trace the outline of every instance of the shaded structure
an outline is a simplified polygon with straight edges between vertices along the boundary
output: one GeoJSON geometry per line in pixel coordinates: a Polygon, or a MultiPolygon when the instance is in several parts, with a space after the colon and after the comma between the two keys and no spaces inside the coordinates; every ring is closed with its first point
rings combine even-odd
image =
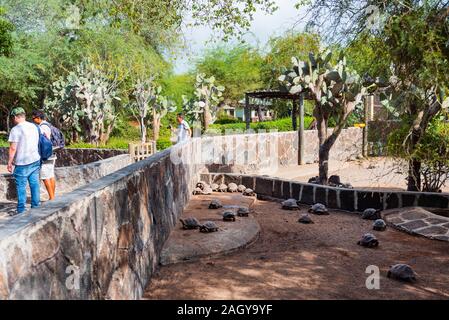
{"type": "Polygon", "coordinates": [[[291,114],[292,120],[292,126],[294,131],[298,130],[298,143],[299,143],[298,150],[298,165],[301,165],[305,163],[304,158],[304,96],[305,94],[301,92],[296,94],[292,94],[288,91],[272,90],[262,90],[258,91],[249,92],[245,93],[245,112],[246,130],[250,129],[251,109],[252,105],[250,103],[250,98],[263,100],[268,99],[272,99],[291,100],[293,105],[291,114]],[[297,120],[299,115],[299,129],[298,129],[297,120]]]}

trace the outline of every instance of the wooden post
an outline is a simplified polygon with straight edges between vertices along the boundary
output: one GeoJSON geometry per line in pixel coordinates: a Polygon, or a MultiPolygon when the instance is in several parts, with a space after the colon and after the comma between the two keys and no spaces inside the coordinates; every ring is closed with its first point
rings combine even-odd
{"type": "Polygon", "coordinates": [[[297,105],[295,99],[293,99],[292,102],[292,114],[291,112],[292,119],[292,123],[293,131],[296,131],[297,129],[297,105]]]}
{"type": "Polygon", "coordinates": [[[245,115],[246,129],[248,130],[250,129],[251,113],[249,103],[249,98],[248,94],[245,94],[245,112],[244,110],[245,115]]]}
{"type": "Polygon", "coordinates": [[[365,125],[363,128],[363,136],[362,153],[363,157],[367,157],[368,155],[368,129],[369,117],[369,113],[370,105],[369,107],[370,101],[371,96],[365,96],[364,99],[364,119],[365,125]]]}
{"type": "Polygon", "coordinates": [[[305,164],[304,153],[305,153],[304,146],[304,94],[300,94],[299,99],[299,121],[298,142],[298,165],[302,165],[305,164]]]}

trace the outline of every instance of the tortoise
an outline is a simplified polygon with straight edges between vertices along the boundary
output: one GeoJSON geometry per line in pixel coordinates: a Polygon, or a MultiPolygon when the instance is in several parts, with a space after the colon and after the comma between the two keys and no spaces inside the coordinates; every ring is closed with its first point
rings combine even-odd
{"type": "Polygon", "coordinates": [[[387,277],[390,278],[403,281],[410,282],[416,281],[416,274],[410,266],[406,264],[395,264],[397,265],[390,266],[390,268],[387,274],[387,277]]]}
{"type": "Polygon", "coordinates": [[[196,187],[201,188],[199,189],[204,190],[205,187],[209,185],[207,183],[203,181],[199,181],[196,185],[196,187]]]}
{"type": "Polygon", "coordinates": [[[219,200],[215,199],[211,201],[209,205],[209,209],[218,209],[222,207],[222,204],[219,200]]]}
{"type": "Polygon", "coordinates": [[[205,223],[199,226],[199,231],[205,233],[215,232],[218,231],[218,227],[214,222],[210,221],[206,221],[205,223]]]}
{"type": "Polygon", "coordinates": [[[249,215],[249,208],[245,207],[239,207],[237,211],[237,215],[240,217],[248,217],[249,215]]]}
{"type": "Polygon", "coordinates": [[[366,208],[361,215],[362,219],[372,220],[376,220],[381,219],[381,213],[380,215],[381,210],[372,208],[366,208]]]}
{"type": "Polygon", "coordinates": [[[246,187],[244,185],[240,184],[239,186],[238,184],[238,192],[243,193],[245,191],[246,187]]]}
{"type": "Polygon", "coordinates": [[[378,231],[385,231],[386,229],[386,225],[385,221],[381,219],[378,219],[374,221],[373,226],[373,230],[378,231]]]}
{"type": "Polygon", "coordinates": [[[223,213],[223,221],[236,221],[236,216],[235,212],[231,211],[226,211],[224,212],[223,213]]]}
{"type": "Polygon", "coordinates": [[[370,233],[367,233],[362,236],[361,240],[358,241],[357,244],[365,247],[372,248],[376,247],[380,244],[379,243],[377,239],[374,235],[370,233]]]}
{"type": "Polygon", "coordinates": [[[215,192],[219,190],[219,185],[215,183],[212,183],[211,186],[212,191],[216,191],[215,192]]]}
{"type": "Polygon", "coordinates": [[[219,191],[222,192],[226,192],[228,190],[228,186],[227,188],[226,184],[221,184],[219,187],[219,191]]]}
{"type": "Polygon", "coordinates": [[[319,215],[329,215],[329,213],[327,209],[324,204],[319,203],[315,203],[317,204],[312,205],[310,209],[308,211],[309,213],[313,213],[319,215]]]}
{"type": "Polygon", "coordinates": [[[200,223],[199,222],[196,218],[192,217],[189,217],[185,219],[179,219],[183,226],[183,229],[189,230],[194,229],[196,229],[200,227],[200,223]]]}
{"type": "Polygon", "coordinates": [[[193,195],[196,195],[203,194],[203,191],[200,187],[196,187],[193,192],[193,195]]]}
{"type": "Polygon", "coordinates": [[[334,186],[340,186],[344,183],[341,182],[340,176],[337,175],[333,175],[329,177],[328,181],[329,185],[334,186]]]}
{"type": "Polygon", "coordinates": [[[232,193],[237,192],[238,192],[238,188],[237,184],[233,183],[229,183],[228,186],[228,191],[232,193]]]}
{"type": "Polygon", "coordinates": [[[295,199],[289,199],[282,202],[282,209],[287,210],[298,210],[299,208],[295,199]]]}
{"type": "Polygon", "coordinates": [[[298,221],[299,223],[308,224],[312,224],[314,223],[309,214],[305,214],[301,216],[298,221]]]}
{"type": "Polygon", "coordinates": [[[252,189],[248,188],[243,192],[244,197],[245,196],[255,196],[255,193],[252,189]]]}
{"type": "Polygon", "coordinates": [[[309,185],[310,184],[320,184],[319,180],[320,182],[320,180],[318,176],[316,176],[311,178],[308,180],[309,185]]]}
{"type": "Polygon", "coordinates": [[[208,195],[212,194],[213,190],[212,189],[209,185],[206,185],[202,191],[202,194],[208,195]]]}

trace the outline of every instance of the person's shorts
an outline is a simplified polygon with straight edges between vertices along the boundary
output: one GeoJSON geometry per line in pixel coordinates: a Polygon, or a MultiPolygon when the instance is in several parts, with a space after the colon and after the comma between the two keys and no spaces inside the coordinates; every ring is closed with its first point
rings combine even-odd
{"type": "Polygon", "coordinates": [[[56,159],[50,159],[48,160],[43,162],[41,167],[40,174],[40,178],[41,180],[45,180],[50,179],[55,177],[54,169],[55,167],[55,163],[56,159]]]}

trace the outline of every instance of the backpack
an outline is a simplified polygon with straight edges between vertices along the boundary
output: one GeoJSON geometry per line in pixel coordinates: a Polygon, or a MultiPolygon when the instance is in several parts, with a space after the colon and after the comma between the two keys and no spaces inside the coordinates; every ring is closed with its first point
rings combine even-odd
{"type": "Polygon", "coordinates": [[[65,147],[65,141],[64,136],[60,130],[54,126],[47,122],[41,124],[49,127],[51,131],[51,135],[50,138],[52,145],[54,149],[63,148],[65,147]]]}
{"type": "Polygon", "coordinates": [[[52,156],[53,152],[53,148],[52,143],[41,131],[40,127],[36,125],[39,134],[38,147],[38,151],[41,158],[41,161],[45,161],[49,159],[52,156]]]}

